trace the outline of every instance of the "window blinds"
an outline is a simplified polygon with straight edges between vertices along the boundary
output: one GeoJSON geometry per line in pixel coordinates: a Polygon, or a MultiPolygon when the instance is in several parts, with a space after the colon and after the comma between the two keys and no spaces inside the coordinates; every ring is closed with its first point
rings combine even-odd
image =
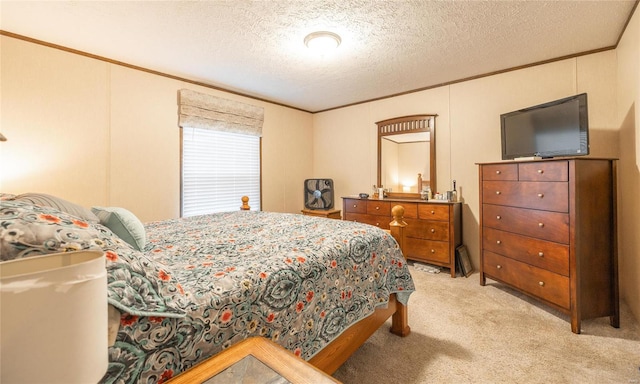
{"type": "Polygon", "coordinates": [[[238,211],[241,204],[241,197],[246,195],[250,198],[249,203],[253,210],[260,210],[260,137],[229,132],[185,127],[183,131],[182,192],[182,216],[186,217],[210,213],[230,211],[238,211]]]}

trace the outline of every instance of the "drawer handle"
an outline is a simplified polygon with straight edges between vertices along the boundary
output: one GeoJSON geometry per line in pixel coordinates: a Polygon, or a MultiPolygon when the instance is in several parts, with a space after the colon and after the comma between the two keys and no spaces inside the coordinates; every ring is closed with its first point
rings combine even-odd
{"type": "Polygon", "coordinates": [[[499,263],[496,267],[498,269],[502,269],[502,267],[499,263]]]}
{"type": "Polygon", "coordinates": [[[496,170],[496,172],[495,173],[499,175],[500,173],[501,175],[501,171],[500,170],[496,170]]]}
{"type": "Polygon", "coordinates": [[[544,223],[538,223],[538,225],[541,229],[542,228],[544,227],[544,223]]]}
{"type": "Polygon", "coordinates": [[[377,225],[379,228],[380,224],[381,223],[376,223],[376,227],[377,225]]]}
{"type": "Polygon", "coordinates": [[[430,213],[433,215],[434,213],[435,215],[435,211],[433,209],[430,213]]]}
{"type": "Polygon", "coordinates": [[[357,208],[357,205],[355,204],[354,203],[353,208],[357,208]]]}
{"type": "Polygon", "coordinates": [[[544,257],[544,253],[542,252],[538,252],[538,256],[540,257],[544,257]]]}
{"type": "Polygon", "coordinates": [[[376,206],[376,210],[379,210],[381,208],[378,206],[376,206]]]}
{"type": "Polygon", "coordinates": [[[497,215],[496,218],[497,220],[501,220],[501,216],[499,215],[497,215]]]}
{"type": "Polygon", "coordinates": [[[544,170],[540,169],[536,171],[540,174],[543,174],[544,172],[544,170]]]}
{"type": "Polygon", "coordinates": [[[538,282],[539,286],[544,287],[545,283],[542,281],[540,281],[538,282]]]}
{"type": "Polygon", "coordinates": [[[433,249],[431,249],[431,253],[435,253],[435,250],[433,249]]]}
{"type": "Polygon", "coordinates": [[[544,196],[544,194],[543,193],[539,193],[536,195],[540,198],[543,198],[544,196]]]}
{"type": "Polygon", "coordinates": [[[431,233],[435,233],[435,229],[432,228],[430,231],[431,233]]]}
{"type": "Polygon", "coordinates": [[[495,242],[499,245],[502,243],[500,242],[502,241],[498,240],[495,242]]]}
{"type": "Polygon", "coordinates": [[[500,195],[502,193],[500,191],[496,191],[496,195],[500,195]]]}

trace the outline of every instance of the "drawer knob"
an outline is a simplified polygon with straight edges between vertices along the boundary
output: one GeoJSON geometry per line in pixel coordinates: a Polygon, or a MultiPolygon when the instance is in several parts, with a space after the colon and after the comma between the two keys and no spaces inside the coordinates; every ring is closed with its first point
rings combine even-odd
{"type": "Polygon", "coordinates": [[[376,223],[376,227],[377,225],[379,228],[380,224],[381,223],[376,223]]]}
{"type": "Polygon", "coordinates": [[[433,249],[431,249],[431,253],[435,253],[435,250],[433,249]]]}
{"type": "Polygon", "coordinates": [[[544,172],[544,170],[540,169],[536,171],[540,174],[543,174],[544,172]]]}
{"type": "Polygon", "coordinates": [[[378,206],[376,206],[376,210],[379,210],[381,208],[378,206]]]}
{"type": "Polygon", "coordinates": [[[496,170],[495,174],[496,173],[497,174],[501,174],[501,171],[500,170],[496,170]]]}
{"type": "Polygon", "coordinates": [[[538,284],[542,287],[546,284],[542,281],[538,281],[540,282],[538,284]]]}
{"type": "Polygon", "coordinates": [[[538,255],[539,257],[543,257],[544,255],[544,253],[543,252],[539,252],[538,255]]]}
{"type": "Polygon", "coordinates": [[[500,195],[502,193],[500,191],[496,191],[496,195],[500,195]]]}
{"type": "Polygon", "coordinates": [[[432,228],[430,231],[431,233],[435,233],[435,229],[432,228]]]}
{"type": "Polygon", "coordinates": [[[499,215],[497,215],[496,218],[497,220],[501,220],[501,216],[499,215]]]}
{"type": "Polygon", "coordinates": [[[433,210],[430,211],[431,214],[435,214],[435,211],[433,210]]]}
{"type": "Polygon", "coordinates": [[[544,223],[538,223],[538,225],[541,229],[542,228],[544,227],[544,223]]]}
{"type": "Polygon", "coordinates": [[[498,240],[495,242],[499,245],[502,243],[500,242],[502,241],[498,240]]]}
{"type": "Polygon", "coordinates": [[[357,205],[355,204],[354,203],[353,208],[357,208],[357,205]]]}
{"type": "Polygon", "coordinates": [[[502,266],[498,264],[496,267],[497,269],[501,269],[502,267],[502,266]]]}
{"type": "Polygon", "coordinates": [[[539,193],[536,195],[540,198],[543,198],[544,196],[544,194],[543,193],[539,193]]]}

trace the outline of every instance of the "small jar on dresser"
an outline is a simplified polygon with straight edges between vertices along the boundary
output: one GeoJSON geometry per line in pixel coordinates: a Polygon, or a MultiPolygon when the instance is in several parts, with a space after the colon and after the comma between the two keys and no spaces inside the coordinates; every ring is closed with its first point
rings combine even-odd
{"type": "Polygon", "coordinates": [[[480,222],[480,284],[484,286],[488,278],[507,285],[569,315],[573,333],[580,333],[581,320],[609,316],[612,327],[619,327],[616,213],[616,160],[591,158],[563,158],[550,160],[516,161],[479,164],[480,222]]]}
{"type": "Polygon", "coordinates": [[[439,202],[409,199],[402,199],[386,198],[382,200],[372,199],[362,199],[358,197],[343,197],[343,205],[344,219],[374,225],[388,231],[389,224],[393,219],[391,212],[391,208],[396,205],[404,206],[404,221],[408,224],[405,228],[403,252],[406,259],[425,262],[431,264],[450,268],[451,277],[455,277],[455,249],[462,244],[461,219],[461,202],[439,202]]]}

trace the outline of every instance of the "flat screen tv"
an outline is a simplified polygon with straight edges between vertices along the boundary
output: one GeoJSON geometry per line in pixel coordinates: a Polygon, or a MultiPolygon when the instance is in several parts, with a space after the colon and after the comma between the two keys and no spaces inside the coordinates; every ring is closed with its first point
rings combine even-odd
{"type": "Polygon", "coordinates": [[[507,113],[501,115],[502,160],[526,157],[539,157],[544,158],[589,155],[589,147],[587,93],[581,94],[507,113]]]}

